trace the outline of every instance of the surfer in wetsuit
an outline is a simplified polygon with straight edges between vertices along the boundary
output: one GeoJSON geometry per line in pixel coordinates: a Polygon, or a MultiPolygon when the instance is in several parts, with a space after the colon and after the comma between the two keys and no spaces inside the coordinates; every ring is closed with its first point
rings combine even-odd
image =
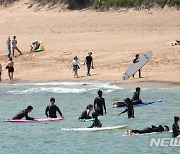
{"type": "Polygon", "coordinates": [[[130,99],[131,98],[126,98],[125,101],[127,107],[126,108],[123,112],[118,113],[118,115],[120,115],[126,112],[128,113],[128,118],[135,118],[134,115],[134,110],[133,105],[130,99]]]}
{"type": "Polygon", "coordinates": [[[172,125],[172,129],[173,133],[172,131],[172,136],[175,137],[179,136],[180,134],[179,126],[178,125],[179,117],[175,116],[174,119],[174,124],[172,125]]]}
{"type": "Polygon", "coordinates": [[[27,109],[23,110],[14,117],[13,116],[12,120],[22,119],[24,116],[26,119],[27,120],[34,120],[34,118],[33,117],[29,117],[28,114],[29,113],[33,110],[33,107],[32,106],[28,106],[27,109]]]}
{"type": "MultiPolygon", "coordinates": [[[[135,56],[135,60],[134,58],[133,63],[138,63],[139,61],[139,54],[136,54],[135,56]]],[[[143,78],[141,76],[141,69],[137,70],[139,71],[139,78],[143,78]]],[[[133,73],[133,79],[134,77],[135,73],[134,75],[133,73]]]]}
{"type": "Polygon", "coordinates": [[[93,105],[91,104],[87,106],[85,111],[83,112],[82,113],[79,118],[80,119],[91,119],[93,117],[89,116],[89,115],[92,109],[93,109],[93,105]]]}
{"type": "Polygon", "coordinates": [[[131,130],[127,129],[125,133],[127,135],[138,134],[142,134],[149,133],[158,132],[169,131],[169,127],[167,126],[161,126],[163,125],[156,126],[152,125],[151,127],[148,127],[141,130],[131,130]]]}
{"type": "Polygon", "coordinates": [[[61,111],[60,112],[59,106],[58,108],[55,104],[55,99],[53,98],[50,99],[51,104],[47,106],[46,110],[45,111],[46,116],[52,118],[57,118],[56,112],[58,112],[62,118],[64,118],[61,111]]]}
{"type": "Polygon", "coordinates": [[[105,100],[106,99],[102,98],[102,92],[103,91],[99,90],[98,90],[97,94],[98,92],[98,97],[95,98],[94,103],[94,108],[97,114],[99,115],[103,115],[103,107],[106,115],[106,109],[105,100]]]}
{"type": "Polygon", "coordinates": [[[92,117],[94,120],[93,124],[89,127],[88,128],[98,127],[102,127],[102,125],[100,121],[98,119],[98,113],[94,112],[92,113],[92,117]]]}
{"type": "Polygon", "coordinates": [[[141,90],[140,91],[140,87],[136,87],[136,91],[133,96],[131,100],[134,106],[134,104],[142,104],[142,102],[140,98],[139,98],[141,90]]]}

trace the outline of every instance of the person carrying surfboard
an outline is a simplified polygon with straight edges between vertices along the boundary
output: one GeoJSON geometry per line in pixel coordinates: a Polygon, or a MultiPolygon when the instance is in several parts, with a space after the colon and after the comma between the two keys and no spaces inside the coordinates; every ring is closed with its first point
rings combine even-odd
{"type": "Polygon", "coordinates": [[[97,112],[93,112],[92,115],[92,117],[94,120],[93,124],[89,127],[88,128],[98,127],[102,127],[102,125],[100,121],[98,119],[98,113],[97,112]]]}
{"type": "Polygon", "coordinates": [[[92,109],[93,109],[93,105],[91,104],[90,104],[85,108],[87,109],[83,112],[82,113],[79,118],[80,119],[91,119],[93,117],[89,116],[89,115],[92,109]]]}
{"type": "Polygon", "coordinates": [[[172,131],[173,129],[172,136],[175,137],[176,137],[180,135],[180,132],[178,124],[179,120],[179,118],[180,117],[176,116],[174,118],[174,124],[172,126],[172,131]]]}
{"type": "Polygon", "coordinates": [[[13,120],[22,119],[24,116],[26,119],[27,120],[33,120],[36,118],[30,117],[28,116],[28,112],[29,114],[33,109],[33,107],[32,106],[28,106],[25,110],[23,110],[11,119],[13,120]]]}
{"type": "Polygon", "coordinates": [[[130,99],[131,98],[126,98],[125,101],[127,107],[126,108],[123,112],[118,113],[118,115],[120,115],[126,112],[128,113],[128,118],[135,118],[134,115],[134,110],[133,105],[130,99]]]}
{"type": "MultiPolygon", "coordinates": [[[[138,63],[139,61],[139,54],[136,54],[135,56],[135,60],[134,58],[133,63],[138,63]]],[[[141,76],[141,69],[139,69],[139,78],[143,78],[141,76]]],[[[135,75],[136,74],[133,74],[133,79],[135,75]]]]}

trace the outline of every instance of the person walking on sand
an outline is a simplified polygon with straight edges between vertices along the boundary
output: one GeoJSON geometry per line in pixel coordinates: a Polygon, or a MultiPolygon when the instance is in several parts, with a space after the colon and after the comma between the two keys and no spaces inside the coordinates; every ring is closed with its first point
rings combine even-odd
{"type": "MultiPolygon", "coordinates": [[[[136,54],[135,56],[135,60],[134,58],[133,63],[138,63],[139,61],[139,54],[136,54]]],[[[141,76],[141,69],[139,69],[139,78],[143,78],[141,76]]],[[[136,74],[133,74],[133,79],[135,75],[136,74]]]]}
{"type": "Polygon", "coordinates": [[[10,58],[11,52],[11,41],[10,36],[9,36],[6,42],[8,51],[8,58],[10,58]]]}
{"type": "Polygon", "coordinates": [[[20,54],[21,56],[22,54],[22,53],[17,46],[17,43],[16,36],[13,36],[12,45],[12,52],[14,57],[14,50],[17,50],[20,54]]]}
{"type": "Polygon", "coordinates": [[[77,77],[78,79],[78,69],[80,69],[79,65],[80,63],[77,56],[75,56],[71,64],[71,66],[73,69],[74,74],[74,78],[77,77]]]}
{"type": "Polygon", "coordinates": [[[91,68],[94,69],[93,64],[92,52],[89,52],[87,57],[86,55],[85,61],[87,68],[87,76],[91,76],[90,71],[91,68]]]}
{"type": "Polygon", "coordinates": [[[6,69],[8,69],[8,75],[10,80],[14,79],[13,78],[14,68],[14,63],[11,57],[9,59],[8,65],[7,63],[6,69]]]}
{"type": "Polygon", "coordinates": [[[0,83],[1,81],[2,69],[2,65],[0,63],[0,83]]]}

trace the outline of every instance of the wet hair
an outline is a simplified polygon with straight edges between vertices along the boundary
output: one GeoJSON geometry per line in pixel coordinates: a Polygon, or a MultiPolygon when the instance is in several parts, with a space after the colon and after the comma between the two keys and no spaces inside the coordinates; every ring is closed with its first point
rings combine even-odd
{"type": "Polygon", "coordinates": [[[97,112],[93,112],[92,114],[92,118],[95,118],[95,120],[98,116],[97,112]]]}
{"type": "Polygon", "coordinates": [[[55,102],[55,100],[56,99],[52,98],[50,100],[51,103],[52,101],[55,102]]]}
{"type": "Polygon", "coordinates": [[[174,116],[174,121],[176,124],[179,120],[179,117],[178,116],[174,116]]]}
{"type": "Polygon", "coordinates": [[[136,54],[135,57],[139,57],[139,54],[136,54]]]}
{"type": "Polygon", "coordinates": [[[98,90],[97,94],[100,96],[102,96],[102,91],[100,90],[98,90]]]}
{"type": "Polygon", "coordinates": [[[33,110],[33,107],[32,106],[28,106],[27,109],[28,110],[33,110]]]}
{"type": "Polygon", "coordinates": [[[90,104],[85,108],[91,110],[93,109],[93,105],[91,104],[90,104]]]}
{"type": "Polygon", "coordinates": [[[169,127],[167,125],[163,126],[165,127],[167,131],[169,131],[169,127]]]}
{"type": "Polygon", "coordinates": [[[126,98],[124,101],[127,103],[131,103],[131,102],[130,98],[126,98]]]}
{"type": "Polygon", "coordinates": [[[140,87],[136,87],[136,91],[139,91],[140,89],[140,87]]]}

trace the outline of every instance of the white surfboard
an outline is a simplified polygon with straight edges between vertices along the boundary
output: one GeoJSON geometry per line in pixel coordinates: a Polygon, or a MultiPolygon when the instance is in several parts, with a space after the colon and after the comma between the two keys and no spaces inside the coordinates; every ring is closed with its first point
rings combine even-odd
{"type": "Polygon", "coordinates": [[[118,129],[122,129],[127,127],[127,125],[122,125],[120,126],[108,127],[104,127],[96,128],[98,127],[92,128],[63,128],[60,130],[65,131],[98,131],[109,130],[118,129]]]}
{"type": "Polygon", "coordinates": [[[137,72],[138,70],[139,72],[139,68],[140,69],[151,59],[152,55],[152,51],[148,51],[146,52],[141,55],[140,54],[139,61],[140,62],[134,63],[131,64],[123,75],[122,78],[122,80],[126,80],[127,79],[137,72]]]}

